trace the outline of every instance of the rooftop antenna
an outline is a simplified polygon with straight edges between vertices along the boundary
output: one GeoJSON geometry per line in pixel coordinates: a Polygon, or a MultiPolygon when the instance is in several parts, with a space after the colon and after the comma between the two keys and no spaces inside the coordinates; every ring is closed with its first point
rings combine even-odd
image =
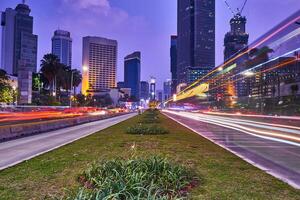
{"type": "Polygon", "coordinates": [[[240,10],[240,8],[237,8],[237,13],[236,11],[235,13],[229,4],[227,0],[224,0],[225,3],[229,10],[234,16],[240,14],[238,15],[242,15],[242,13],[246,5],[248,0],[245,0],[240,10]]]}

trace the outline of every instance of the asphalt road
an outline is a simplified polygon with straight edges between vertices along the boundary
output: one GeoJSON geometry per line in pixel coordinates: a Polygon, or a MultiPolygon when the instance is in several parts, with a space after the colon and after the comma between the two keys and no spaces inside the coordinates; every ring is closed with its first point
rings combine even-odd
{"type": "Polygon", "coordinates": [[[284,120],[280,123],[275,124],[263,122],[259,122],[259,119],[253,120],[249,120],[233,118],[229,116],[215,116],[197,113],[185,112],[163,111],[166,115],[175,120],[206,138],[228,150],[238,156],[257,167],[278,178],[288,183],[294,187],[300,189],[300,122],[298,126],[284,125],[284,120]]]}
{"type": "Polygon", "coordinates": [[[22,138],[2,143],[0,143],[0,170],[13,166],[19,163],[55,149],[82,138],[109,127],[118,123],[126,120],[136,115],[137,114],[129,114],[111,118],[90,123],[88,123],[72,127],[66,128],[37,135],[22,138]]]}

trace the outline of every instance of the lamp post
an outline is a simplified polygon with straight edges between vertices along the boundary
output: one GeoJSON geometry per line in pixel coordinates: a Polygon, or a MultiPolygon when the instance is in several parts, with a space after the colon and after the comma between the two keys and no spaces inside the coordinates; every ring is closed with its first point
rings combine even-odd
{"type": "Polygon", "coordinates": [[[72,95],[73,81],[73,75],[74,71],[72,69],[71,71],[71,77],[70,88],[70,92],[69,105],[70,109],[72,106],[72,95]]]}
{"type": "Polygon", "coordinates": [[[16,94],[16,89],[17,89],[15,85],[13,87],[12,85],[13,93],[13,104],[17,105],[16,94]]]}

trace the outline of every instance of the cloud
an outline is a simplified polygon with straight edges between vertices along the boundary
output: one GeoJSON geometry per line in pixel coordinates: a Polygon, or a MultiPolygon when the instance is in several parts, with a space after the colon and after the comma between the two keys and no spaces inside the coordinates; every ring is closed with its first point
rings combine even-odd
{"type": "Polygon", "coordinates": [[[73,8],[79,10],[89,10],[95,12],[107,14],[111,10],[111,6],[108,0],[64,0],[64,4],[65,3],[69,5],[73,8]]]}

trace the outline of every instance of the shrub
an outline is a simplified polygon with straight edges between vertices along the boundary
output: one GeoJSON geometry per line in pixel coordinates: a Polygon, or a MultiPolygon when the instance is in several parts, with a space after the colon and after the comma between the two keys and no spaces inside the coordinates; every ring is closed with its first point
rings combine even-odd
{"type": "Polygon", "coordinates": [[[127,160],[119,159],[93,164],[90,168],[80,175],[78,179],[82,187],[74,196],[66,199],[86,200],[115,199],[121,200],[134,199],[149,199],[154,200],[181,199],[186,198],[188,191],[198,184],[198,179],[186,168],[177,164],[172,163],[165,158],[157,157],[152,157],[144,160],[140,158],[127,160]]]}
{"type": "Polygon", "coordinates": [[[138,122],[146,124],[151,124],[160,123],[160,120],[157,118],[152,119],[154,118],[144,118],[142,119],[138,122]]]}
{"type": "Polygon", "coordinates": [[[149,125],[137,124],[139,125],[134,125],[130,127],[127,128],[126,133],[131,134],[149,135],[154,135],[167,134],[168,132],[165,128],[155,125],[149,125]]]}

